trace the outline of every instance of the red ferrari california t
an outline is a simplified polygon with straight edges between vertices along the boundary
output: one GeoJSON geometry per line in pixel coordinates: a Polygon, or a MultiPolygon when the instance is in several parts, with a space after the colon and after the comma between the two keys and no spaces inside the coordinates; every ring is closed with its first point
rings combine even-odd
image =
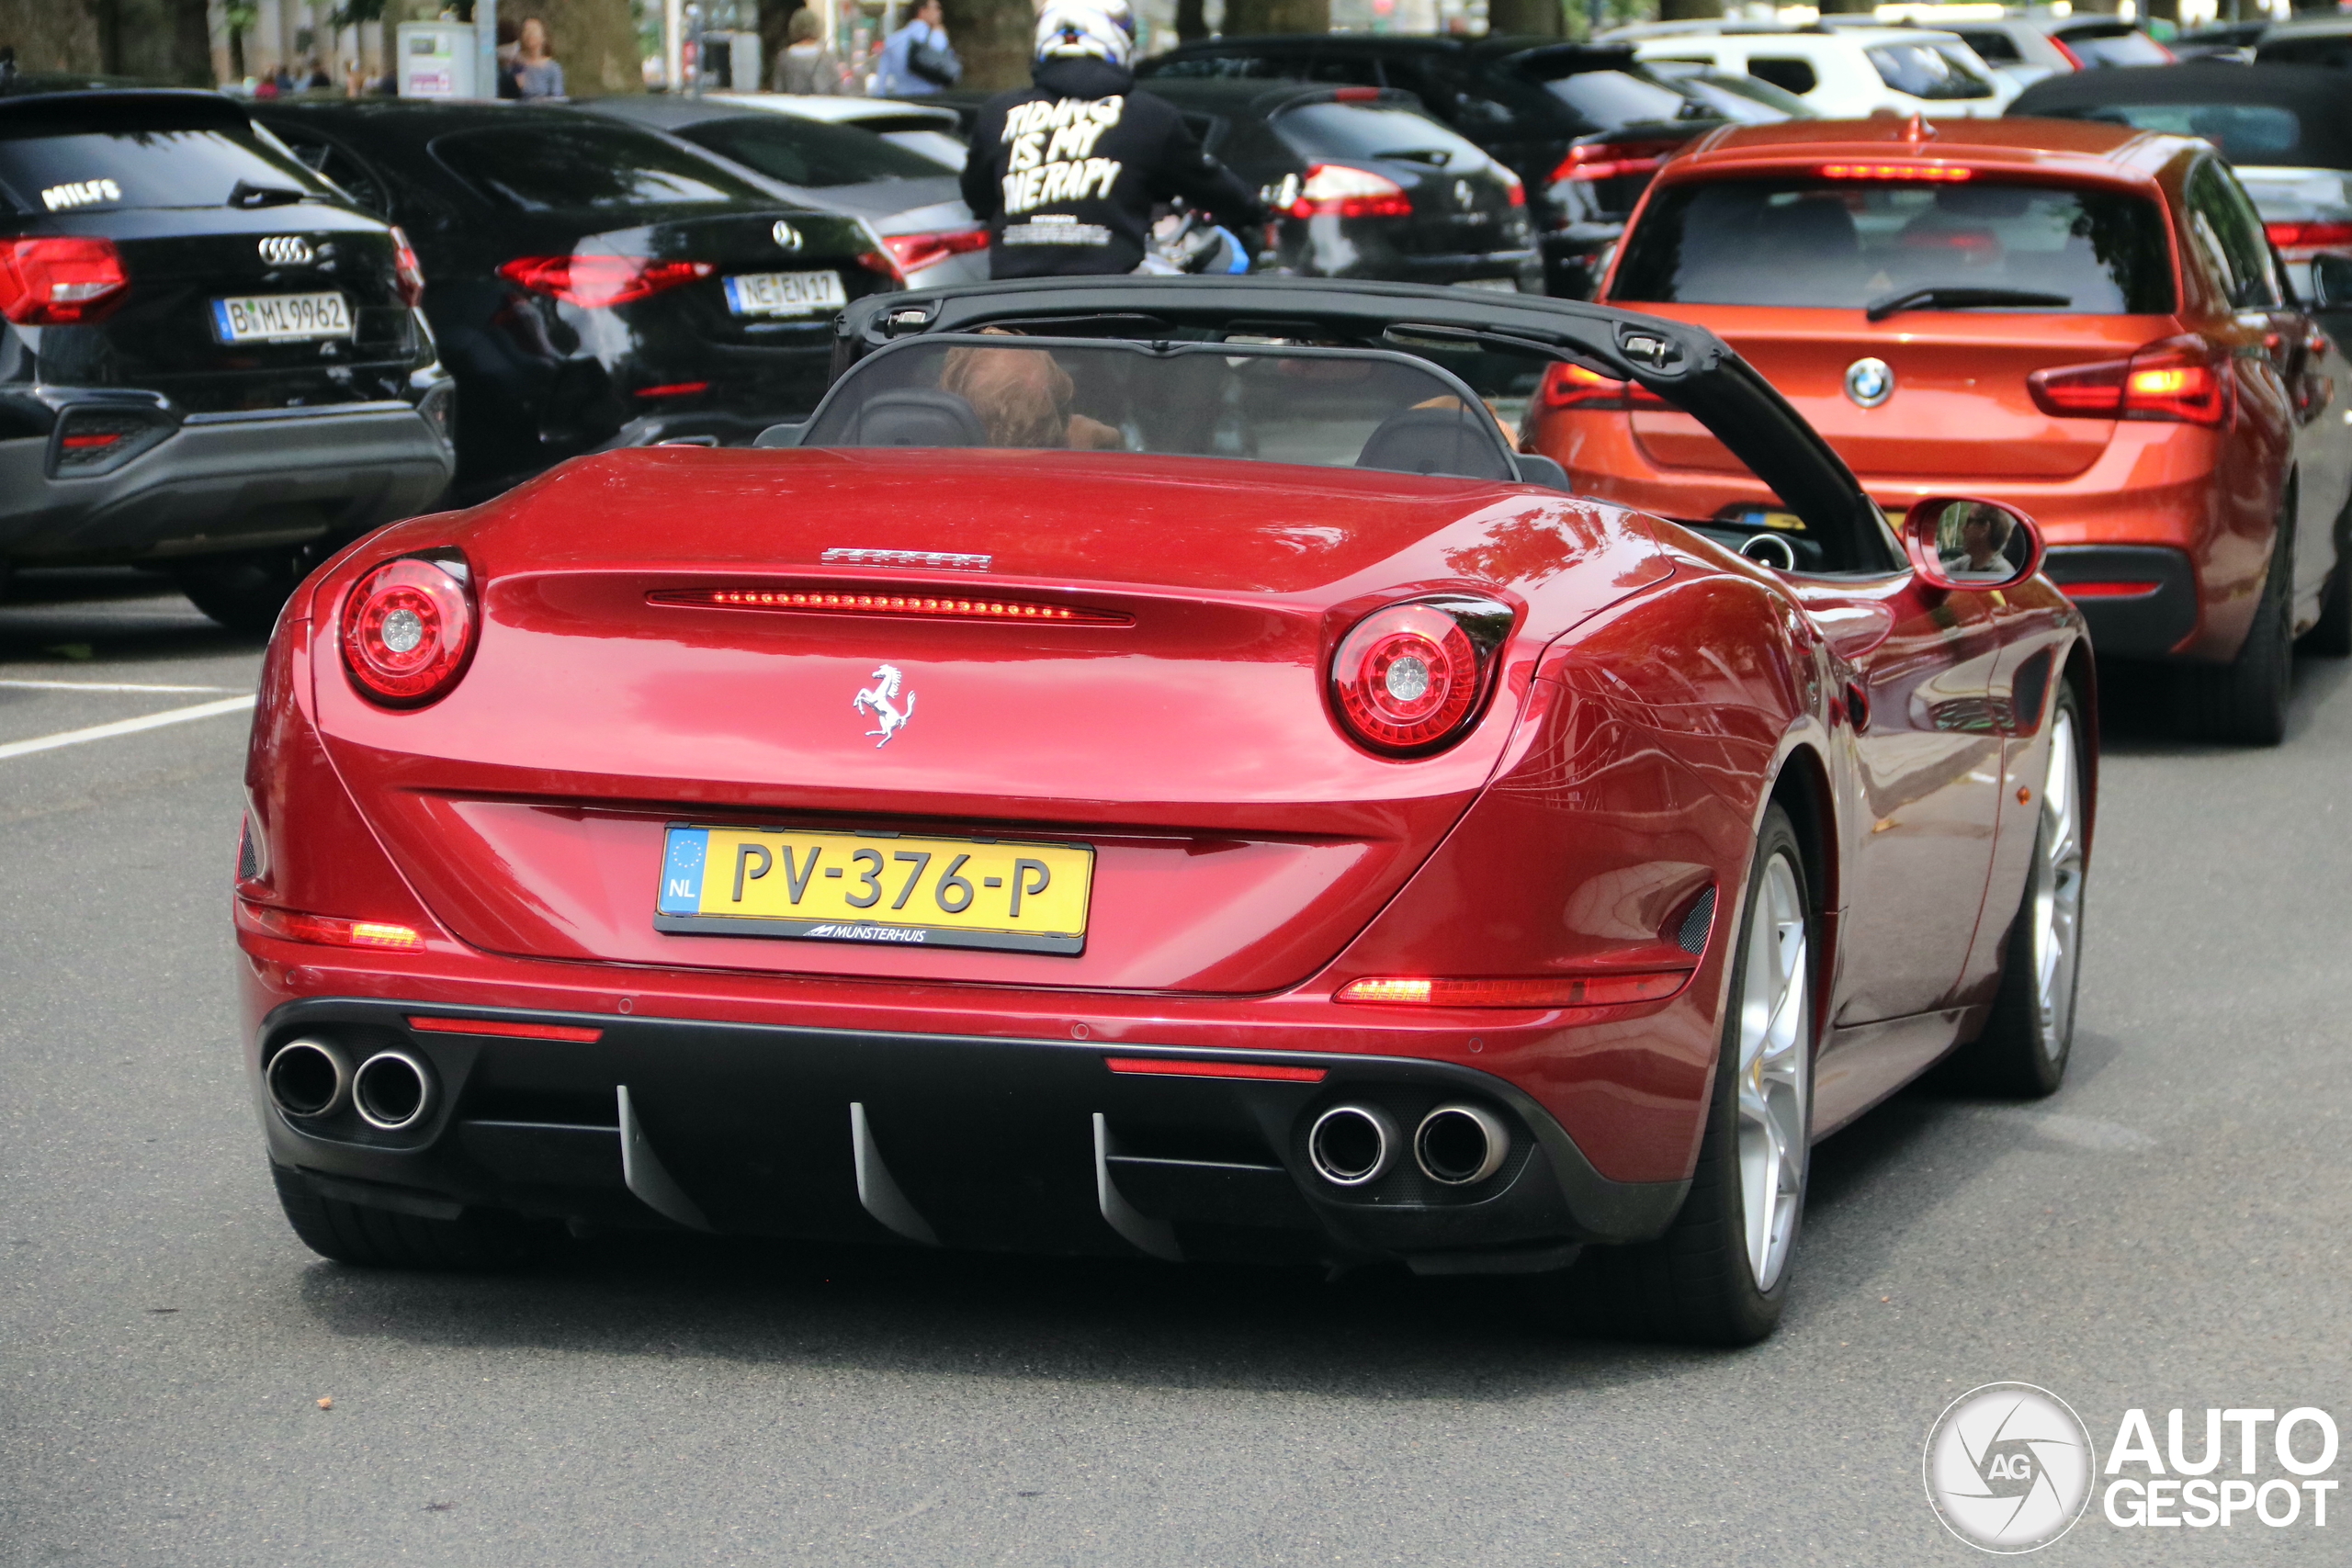
{"type": "Polygon", "coordinates": [[[2042,578],[2031,520],[1968,496],[1921,499],[1899,537],[1833,452],[1757,374],[1705,329],[1596,306],[1374,283],[1123,279],[987,285],[855,302],[837,324],[836,378],[813,416],[744,450],[645,449],[577,460],[486,505],[389,527],[329,562],[289,603],[265,664],[234,905],[250,1071],[285,1213],[311,1248],[350,1264],[452,1268],[498,1261],[562,1231],[634,1225],[911,1245],[1544,1275],[1567,1315],[1714,1344],[1769,1333],[1785,1301],[1813,1145],[1954,1050],[1999,1089],[2046,1094],[2066,1066],[2094,794],[2093,676],[2079,615],[2042,578]],[[1576,497],[1552,462],[1515,451],[1494,408],[1530,395],[1555,363],[1635,383],[1701,421],[1804,526],[1802,558],[1748,559],[1736,529],[1576,497]]]}

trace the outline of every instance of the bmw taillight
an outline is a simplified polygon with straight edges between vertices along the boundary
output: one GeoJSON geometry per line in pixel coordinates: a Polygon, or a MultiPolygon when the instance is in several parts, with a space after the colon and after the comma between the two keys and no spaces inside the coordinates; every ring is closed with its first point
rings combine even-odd
{"type": "Polygon", "coordinates": [[[2280,221],[2265,225],[2268,239],[2288,261],[2304,261],[2325,252],[2352,253],[2352,221],[2337,220],[2280,221]]]}
{"type": "Polygon", "coordinates": [[[420,706],[445,694],[463,672],[476,637],[476,615],[467,582],[447,564],[424,558],[405,558],[380,566],[359,581],[345,598],[342,617],[343,655],[350,678],[365,695],[387,706],[420,706]]]}
{"type": "Polygon", "coordinates": [[[1609,378],[1580,366],[1561,362],[1554,364],[1546,373],[1540,393],[1542,405],[1551,408],[1571,408],[1590,411],[1626,411],[1634,408],[1665,410],[1670,407],[1663,398],[1634,382],[1609,378]]]}
{"type": "Polygon", "coordinates": [[[419,258],[402,230],[395,225],[390,231],[394,249],[394,263],[397,290],[404,304],[413,308],[421,303],[425,283],[419,258]]]}
{"type": "Polygon", "coordinates": [[[583,308],[608,308],[636,302],[713,275],[715,264],[696,261],[657,261],[639,256],[583,255],[521,257],[499,265],[498,274],[523,288],[583,308]]]}
{"type": "Polygon", "coordinates": [[[2230,414],[2232,385],[2226,359],[2196,336],[2183,336],[2151,344],[2130,358],[2036,371],[2029,377],[2029,388],[2036,404],[2047,412],[2059,416],[2177,422],[2211,426],[2222,424],[2230,414]]]}
{"type": "Polygon", "coordinates": [[[96,321],[119,306],[130,284],[119,250],[109,239],[84,237],[50,237],[0,240],[0,314],[15,324],[39,326],[77,324],[96,321]]]}
{"type": "Polygon", "coordinates": [[[1450,596],[1394,604],[1368,615],[1345,635],[1333,660],[1330,680],[1335,705],[1345,731],[1371,750],[1396,756],[1426,754],[1455,740],[1467,730],[1487,692],[1494,659],[1511,626],[1513,611],[1496,601],[1450,596]]]}
{"type": "Polygon", "coordinates": [[[1401,185],[1374,172],[1340,164],[1317,164],[1311,165],[1295,200],[1285,209],[1290,217],[1302,219],[1329,214],[1350,219],[1410,217],[1413,210],[1411,198],[1401,185]]]}
{"type": "Polygon", "coordinates": [[[934,265],[954,256],[986,250],[989,241],[985,227],[941,231],[883,236],[883,243],[900,272],[909,274],[934,265]]]}

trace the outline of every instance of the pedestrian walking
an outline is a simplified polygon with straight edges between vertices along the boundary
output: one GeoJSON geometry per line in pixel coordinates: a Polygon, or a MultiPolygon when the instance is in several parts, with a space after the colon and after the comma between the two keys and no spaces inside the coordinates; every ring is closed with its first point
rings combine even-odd
{"type": "Polygon", "coordinates": [[[806,6],[793,14],[787,27],[788,46],[778,54],[773,75],[774,90],[791,95],[841,95],[854,92],[850,72],[823,37],[823,19],[817,8],[806,6]]]}
{"type": "Polygon", "coordinates": [[[918,97],[934,94],[957,85],[964,71],[944,28],[944,9],[939,0],[922,0],[910,23],[889,37],[883,48],[877,80],[877,93],[886,97],[918,97]]]}
{"type": "Polygon", "coordinates": [[[517,96],[526,101],[560,99],[567,96],[563,67],[552,57],[546,27],[540,17],[529,17],[522,21],[514,75],[517,96]]]}

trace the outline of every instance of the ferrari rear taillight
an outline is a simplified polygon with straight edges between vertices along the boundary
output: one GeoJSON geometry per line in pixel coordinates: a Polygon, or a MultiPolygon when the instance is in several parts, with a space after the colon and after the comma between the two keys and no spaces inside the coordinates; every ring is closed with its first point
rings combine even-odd
{"type": "Polygon", "coordinates": [[[1635,175],[1651,175],[1684,143],[1679,140],[1583,142],[1571,146],[1552,175],[1550,183],[1602,181],[1635,175]]]}
{"type": "Polygon", "coordinates": [[[1620,1005],[1663,999],[1675,994],[1690,977],[1687,969],[1577,976],[1431,978],[1411,977],[1373,977],[1355,980],[1341,987],[1335,997],[1340,1001],[1442,1007],[1502,1008],[1536,1008],[1620,1005]]]}
{"type": "Polygon", "coordinates": [[[405,557],[376,569],[351,590],[345,602],[341,623],[344,660],[352,680],[364,694],[385,705],[413,708],[444,695],[461,675],[475,641],[476,616],[466,583],[445,565],[430,559],[405,557]]]}
{"type": "Polygon", "coordinates": [[[659,591],[648,594],[648,602],[662,605],[737,610],[879,615],[940,619],[966,619],[1103,626],[1133,625],[1133,617],[1118,612],[1048,603],[951,593],[803,589],[710,589],[659,591]]]}
{"type": "Polygon", "coordinates": [[[1374,172],[1340,164],[1317,164],[1311,165],[1295,198],[1286,209],[1290,217],[1303,219],[1323,214],[1351,219],[1410,217],[1413,210],[1412,200],[1402,186],[1374,172]]]}
{"type": "Polygon", "coordinates": [[[2027,380],[2035,403],[2045,412],[2058,416],[2180,422],[2210,426],[2221,424],[2229,414],[2231,387],[2226,358],[2195,336],[2183,336],[2150,345],[2127,359],[2035,371],[2027,380]]]}
{"type": "Polygon", "coordinates": [[[883,236],[883,243],[901,273],[910,273],[937,265],[954,256],[983,251],[988,247],[988,233],[984,227],[941,231],[883,236]]]}
{"type": "Polygon", "coordinates": [[[401,951],[422,950],[423,937],[414,928],[400,923],[315,915],[249,904],[245,907],[258,925],[271,935],[287,940],[356,948],[401,951]]]}
{"type": "Polygon", "coordinates": [[[403,303],[411,307],[421,304],[425,284],[420,260],[403,231],[398,225],[390,228],[390,236],[394,248],[394,263],[397,290],[403,303]]]}
{"type": "Polygon", "coordinates": [[[15,324],[37,326],[78,324],[96,320],[119,305],[130,284],[118,247],[105,238],[53,237],[0,241],[0,314],[15,324]]]}
{"type": "Polygon", "coordinates": [[[498,273],[524,288],[585,308],[608,308],[636,302],[713,275],[715,264],[697,261],[657,261],[642,257],[584,254],[515,258],[499,266],[498,273]]]}
{"type": "Polygon", "coordinates": [[[1333,660],[1330,684],[1344,729],[1369,749],[1390,755],[1415,755],[1435,750],[1464,734],[1483,696],[1492,659],[1512,620],[1509,607],[1490,601],[1452,598],[1396,604],[1366,616],[1345,636],[1333,660]]]}
{"type": "Polygon", "coordinates": [[[1636,383],[1607,378],[1578,365],[1555,362],[1546,373],[1540,395],[1543,406],[1596,411],[1623,411],[1635,408],[1665,410],[1670,406],[1660,397],[1636,383]]]}

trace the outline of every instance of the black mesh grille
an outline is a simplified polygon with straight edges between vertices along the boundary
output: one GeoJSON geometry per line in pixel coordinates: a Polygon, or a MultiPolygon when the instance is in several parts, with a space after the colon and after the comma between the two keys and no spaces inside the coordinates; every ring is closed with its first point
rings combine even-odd
{"type": "Polygon", "coordinates": [[[241,832],[237,875],[240,881],[251,882],[259,876],[259,864],[249,818],[241,832]]]}
{"type": "Polygon", "coordinates": [[[1716,890],[1711,886],[1693,906],[1682,921],[1676,938],[1679,946],[1694,957],[1703,953],[1712,925],[1716,904],[1716,890]]]}

